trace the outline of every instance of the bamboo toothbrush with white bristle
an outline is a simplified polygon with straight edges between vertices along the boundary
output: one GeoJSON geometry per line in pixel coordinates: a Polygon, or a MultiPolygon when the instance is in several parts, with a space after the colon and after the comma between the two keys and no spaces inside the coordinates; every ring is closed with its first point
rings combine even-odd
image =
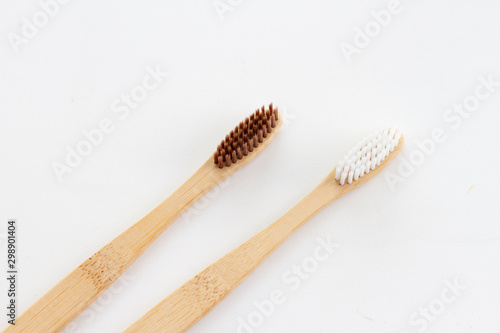
{"type": "Polygon", "coordinates": [[[146,249],[165,229],[199,198],[252,160],[269,145],[279,131],[283,120],[276,107],[270,104],[269,108],[263,107],[242,122],[222,141],[214,155],[208,159],[198,171],[167,199],[145,217],[125,231],[83,263],[56,285],[17,319],[14,323],[4,330],[4,333],[24,332],[29,333],[46,333],[59,332],[103,293],[146,249]]]}
{"type": "Polygon", "coordinates": [[[282,217],[264,230],[207,268],[171,294],[127,329],[124,333],[146,333],[153,332],[178,333],[186,331],[221,301],[277,247],[282,243],[297,229],[328,204],[362,185],[372,178],[391,162],[401,150],[404,144],[404,139],[400,132],[394,129],[384,129],[366,138],[348,152],[326,179],[298,204],[282,217]]]}

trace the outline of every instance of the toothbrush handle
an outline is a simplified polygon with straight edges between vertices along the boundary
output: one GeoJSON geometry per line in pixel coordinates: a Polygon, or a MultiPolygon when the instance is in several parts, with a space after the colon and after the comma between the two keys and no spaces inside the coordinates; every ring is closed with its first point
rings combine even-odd
{"type": "Polygon", "coordinates": [[[223,257],[186,283],[161,302],[125,331],[125,333],[138,333],[161,332],[176,333],[185,332],[198,321],[222,300],[278,246],[297,229],[328,204],[362,185],[374,177],[398,155],[404,144],[404,137],[401,136],[399,144],[389,156],[378,167],[371,171],[362,178],[347,186],[340,186],[335,180],[336,169],[332,171],[318,187],[281,218],[242,245],[223,257]]]}
{"type": "Polygon", "coordinates": [[[182,186],[154,210],[138,222],[125,231],[83,263],[56,285],[17,319],[14,324],[4,330],[4,333],[24,332],[29,333],[39,332],[43,333],[54,332],[59,332],[101,295],[147,248],[155,239],[199,197],[219,183],[223,178],[224,174],[216,170],[213,161],[210,159],[182,186]]]}
{"type": "Polygon", "coordinates": [[[124,332],[129,333],[167,332],[172,333],[184,332],[197,322],[221,301],[277,247],[291,234],[314,215],[318,211],[332,200],[330,193],[325,196],[323,191],[327,190],[326,186],[320,185],[315,191],[302,200],[299,204],[277,221],[243,244],[204,270],[166,298],[124,332]]]}

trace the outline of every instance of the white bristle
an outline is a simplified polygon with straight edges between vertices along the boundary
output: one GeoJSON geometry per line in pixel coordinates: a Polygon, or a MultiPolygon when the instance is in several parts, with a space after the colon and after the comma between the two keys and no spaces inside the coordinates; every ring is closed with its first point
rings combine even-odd
{"type": "Polygon", "coordinates": [[[348,178],[348,184],[351,184],[353,180],[354,173],[354,169],[352,169],[349,171],[348,178]]]}
{"type": "Polygon", "coordinates": [[[365,172],[365,164],[361,164],[360,169],[359,168],[360,172],[359,178],[360,177],[362,178],[364,176],[365,172]]]}
{"type": "Polygon", "coordinates": [[[336,170],[336,174],[335,178],[338,180],[340,177],[342,170],[344,166],[344,160],[340,160],[338,164],[336,170]]]}
{"type": "Polygon", "coordinates": [[[359,167],[355,169],[354,174],[354,181],[357,181],[359,178],[360,173],[360,169],[359,167]]]}
{"type": "Polygon", "coordinates": [[[340,178],[340,185],[344,185],[345,184],[345,180],[347,177],[348,173],[347,171],[343,171],[340,178]]]}
{"type": "Polygon", "coordinates": [[[401,132],[394,128],[387,128],[376,132],[366,137],[350,150],[338,164],[336,168],[335,179],[339,181],[340,185],[349,184],[361,178],[366,174],[373,170],[383,162],[397,146],[401,137],[401,132]]]}

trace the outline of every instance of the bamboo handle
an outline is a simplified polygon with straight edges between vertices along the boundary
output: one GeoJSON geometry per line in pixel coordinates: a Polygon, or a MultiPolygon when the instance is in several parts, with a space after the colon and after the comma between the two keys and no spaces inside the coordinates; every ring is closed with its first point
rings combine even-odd
{"type": "Polygon", "coordinates": [[[340,191],[335,191],[338,186],[332,184],[333,178],[329,177],[310,194],[280,219],[240,246],[204,270],[170,295],[125,331],[125,333],[165,332],[172,333],[185,332],[223,299],[277,247],[293,232],[313,216],[324,206],[333,200],[340,191]]]}
{"type": "Polygon", "coordinates": [[[202,195],[209,191],[222,181],[246,165],[262,152],[272,141],[281,128],[283,121],[283,117],[279,116],[276,126],[266,139],[255,148],[253,152],[229,168],[219,169],[214,163],[213,157],[209,158],[199,170],[185,183],[159,206],[145,217],[120,235],[77,268],[54,287],[15,321],[15,326],[9,326],[3,333],[25,332],[30,333],[36,332],[45,333],[59,332],[105,291],[146,249],[165,229],[202,195]]]}
{"type": "Polygon", "coordinates": [[[261,232],[210,266],[174,292],[151,310],[125,331],[125,333],[139,333],[160,332],[177,333],[184,332],[197,322],[223,299],[277,247],[290,235],[325,206],[351,191],[361,186],[375,176],[397,156],[404,144],[404,137],[401,137],[399,144],[391,154],[376,168],[362,178],[349,185],[341,186],[335,180],[335,169],[330,173],[317,188],[281,218],[261,232]]]}
{"type": "Polygon", "coordinates": [[[78,267],[55,286],[18,318],[15,323],[7,328],[4,333],[24,332],[28,333],[39,332],[59,332],[105,291],[146,249],[157,237],[199,197],[211,189],[228,175],[215,167],[213,162],[210,158],[189,180],[154,210],[138,222],[125,231],[78,267]]]}

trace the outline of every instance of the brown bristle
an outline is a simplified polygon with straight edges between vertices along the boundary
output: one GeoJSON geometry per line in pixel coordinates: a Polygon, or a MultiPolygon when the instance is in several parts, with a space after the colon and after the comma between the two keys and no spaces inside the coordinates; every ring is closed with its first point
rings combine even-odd
{"type": "Polygon", "coordinates": [[[248,142],[249,148],[249,152],[253,152],[254,148],[254,146],[253,135],[252,135],[248,142]]]}
{"type": "Polygon", "coordinates": [[[271,131],[272,126],[271,122],[271,118],[269,117],[267,120],[266,124],[268,131],[271,131]]]}
{"type": "Polygon", "coordinates": [[[219,145],[214,155],[214,162],[219,168],[228,167],[240,160],[252,152],[266,139],[276,126],[278,119],[278,111],[271,102],[268,109],[264,106],[256,110],[253,114],[248,117],[232,130],[219,145]]]}
{"type": "Polygon", "coordinates": [[[263,130],[259,130],[258,133],[258,139],[259,143],[262,143],[263,141],[263,130]]]}

